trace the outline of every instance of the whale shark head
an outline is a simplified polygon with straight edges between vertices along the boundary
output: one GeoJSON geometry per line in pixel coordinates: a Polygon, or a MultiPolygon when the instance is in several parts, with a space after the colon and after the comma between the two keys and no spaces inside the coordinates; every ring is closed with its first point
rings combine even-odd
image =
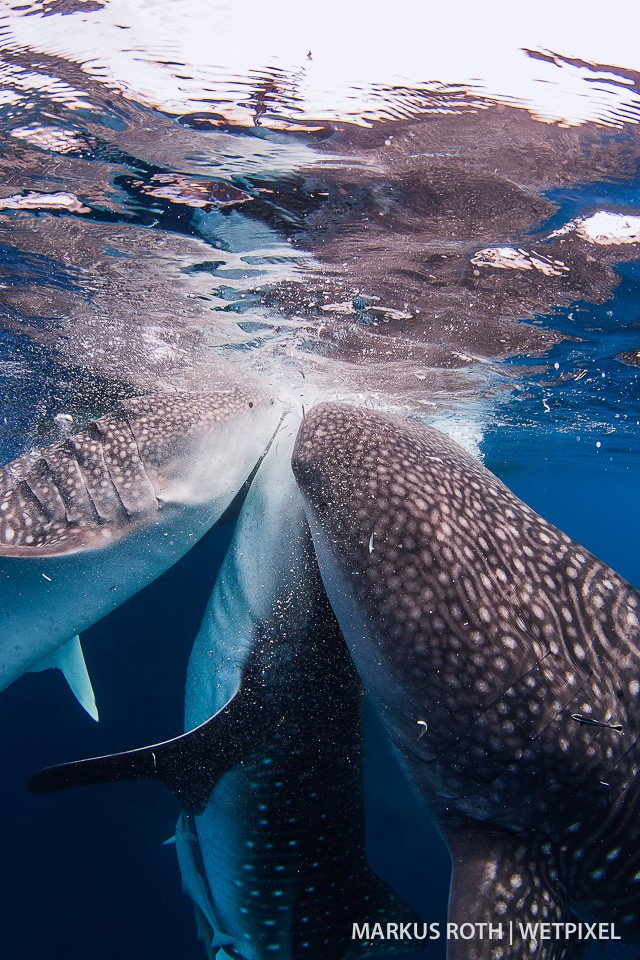
{"type": "MultiPolygon", "coordinates": [[[[638,936],[640,909],[638,839],[640,691],[640,595],[619,576],[516,498],[500,481],[450,439],[431,428],[383,414],[326,403],[307,413],[294,449],[293,469],[304,499],[323,581],[351,653],[409,776],[447,838],[455,865],[450,913],[453,920],[567,921],[572,904],[601,918],[624,921],[631,936],[638,936]]],[[[468,944],[462,957],[489,956],[468,944]]],[[[535,950],[527,940],[518,956],[532,956],[535,950]]]]}
{"type": "Polygon", "coordinates": [[[90,423],[84,430],[0,468],[0,610],[3,618],[0,639],[0,690],[25,671],[60,666],[80,701],[93,716],[97,715],[77,635],[169,568],[220,518],[260,460],[278,426],[281,411],[272,400],[250,390],[235,386],[207,394],[181,393],[146,396],[122,401],[113,412],[90,423]]]}
{"type": "Polygon", "coordinates": [[[145,396],[122,401],[112,413],[89,424],[80,433],[24,456],[0,469],[0,556],[48,556],[104,546],[152,518],[168,505],[227,504],[247,477],[274,432],[279,416],[272,401],[234,387],[216,394],[181,393],[145,396]]]}

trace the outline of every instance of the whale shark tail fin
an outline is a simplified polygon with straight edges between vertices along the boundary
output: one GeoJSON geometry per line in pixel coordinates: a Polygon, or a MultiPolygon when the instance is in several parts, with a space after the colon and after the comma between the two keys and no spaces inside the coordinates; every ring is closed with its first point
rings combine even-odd
{"type": "Polygon", "coordinates": [[[448,937],[448,960],[487,960],[498,945],[505,960],[573,960],[579,956],[564,935],[547,937],[544,933],[550,923],[567,924],[573,922],[566,895],[549,854],[544,853],[544,841],[532,842],[528,834],[518,834],[490,828],[452,830],[446,835],[452,857],[453,869],[448,918],[460,935],[448,937]],[[475,939],[464,939],[463,924],[474,925],[475,939]]]}
{"type": "Polygon", "coordinates": [[[220,711],[195,729],[170,740],[128,751],[56,765],[40,771],[28,780],[27,789],[32,792],[47,793],[60,791],[71,787],[140,779],[150,779],[160,781],[170,788],[182,806],[189,812],[197,813],[203,810],[218,779],[249,755],[260,743],[259,709],[256,705],[254,684],[250,677],[244,680],[236,693],[220,711]]]}

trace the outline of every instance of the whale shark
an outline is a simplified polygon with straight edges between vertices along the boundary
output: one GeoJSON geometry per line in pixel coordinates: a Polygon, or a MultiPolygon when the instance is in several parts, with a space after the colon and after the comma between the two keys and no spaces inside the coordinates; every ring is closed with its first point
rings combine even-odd
{"type": "Polygon", "coordinates": [[[199,931],[209,957],[219,960],[289,960],[388,955],[395,952],[395,944],[371,939],[351,941],[353,922],[372,927],[392,916],[396,922],[415,923],[418,918],[368,866],[364,850],[362,688],[322,585],[301,500],[289,463],[297,425],[285,422],[252,481],[190,657],[186,691],[185,736],[149,747],[60,767],[65,786],[143,777],[157,779],[173,789],[183,806],[174,839],[185,890],[193,900],[199,931]]]}
{"type": "Polygon", "coordinates": [[[321,404],[306,414],[293,453],[293,471],[302,493],[324,585],[356,665],[402,763],[449,846],[454,865],[448,919],[453,923],[505,923],[504,939],[450,940],[449,958],[541,957],[556,960],[579,953],[577,917],[593,932],[594,921],[615,923],[615,936],[634,943],[640,939],[640,639],[638,592],[618,575],[523,503],[480,463],[438,430],[389,415],[338,404],[321,404]],[[540,923],[561,923],[559,935],[543,938],[540,923]]]}
{"type": "Polygon", "coordinates": [[[409,923],[418,919],[370,869],[364,855],[362,689],[321,582],[301,501],[289,463],[297,426],[285,423],[252,482],[190,658],[186,692],[185,727],[191,729],[222,709],[241,687],[241,676],[250,659],[260,666],[261,698],[248,704],[246,722],[253,731],[254,747],[214,784],[204,810],[198,814],[183,813],[175,837],[184,886],[195,902],[201,932],[210,956],[263,960],[275,956],[293,960],[307,956],[318,960],[353,955],[382,956],[392,949],[383,942],[350,941],[354,918],[372,925],[391,916],[409,923]],[[267,714],[278,717],[275,727],[267,714]]]}
{"type": "Polygon", "coordinates": [[[0,690],[25,672],[59,666],[80,703],[95,720],[98,714],[78,635],[161,574],[176,561],[221,517],[256,465],[277,428],[280,416],[277,404],[256,392],[235,386],[206,394],[178,393],[143,396],[124,400],[108,415],[95,420],[78,433],[23,456],[0,469],[0,690]]]}

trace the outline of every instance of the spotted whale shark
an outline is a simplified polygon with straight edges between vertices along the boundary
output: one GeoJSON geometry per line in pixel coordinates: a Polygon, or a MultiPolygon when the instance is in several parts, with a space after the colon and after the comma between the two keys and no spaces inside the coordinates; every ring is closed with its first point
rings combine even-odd
{"type": "MultiPolygon", "coordinates": [[[[56,787],[140,778],[157,779],[170,787],[183,805],[175,839],[184,888],[194,903],[199,932],[209,957],[219,960],[295,960],[387,955],[396,951],[392,942],[351,939],[353,922],[372,928],[392,916],[396,922],[417,923],[417,917],[369,867],[364,850],[362,687],[323,588],[303,507],[289,463],[298,421],[283,426],[252,481],[190,657],[185,708],[186,734],[164,743],[60,767],[56,787]]],[[[42,779],[31,787],[51,789],[42,779]]]]}
{"type": "Polygon", "coordinates": [[[307,415],[296,440],[292,467],[303,496],[323,582],[354,660],[401,761],[448,843],[454,866],[448,918],[454,923],[518,921],[513,943],[488,939],[449,943],[450,958],[560,958],[576,955],[576,943],[560,937],[542,941],[536,931],[540,922],[571,923],[577,917],[615,923],[616,935],[635,943],[640,939],[640,594],[614,572],[534,512],[470,455],[437,430],[391,416],[337,404],[322,404],[307,415]]]}
{"type": "Polygon", "coordinates": [[[61,667],[80,703],[97,720],[97,710],[78,635],[173,565],[220,517],[258,462],[279,422],[280,414],[274,401],[236,386],[207,394],[181,393],[144,396],[122,401],[111,413],[94,421],[77,434],[27,454],[0,469],[0,690],[26,671],[61,667]]]}

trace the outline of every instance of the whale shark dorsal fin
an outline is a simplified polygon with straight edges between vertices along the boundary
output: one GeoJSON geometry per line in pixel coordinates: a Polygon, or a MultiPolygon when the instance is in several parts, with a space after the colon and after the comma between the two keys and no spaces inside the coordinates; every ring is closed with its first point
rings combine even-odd
{"type": "Polygon", "coordinates": [[[61,670],[78,701],[93,720],[98,721],[99,717],[95,696],[84,657],[79,636],[77,635],[57,649],[53,655],[45,658],[30,668],[32,672],[37,672],[52,668],[57,668],[61,670]]]}
{"type": "Polygon", "coordinates": [[[487,923],[502,924],[501,937],[496,930],[476,940],[449,940],[447,960],[484,960],[494,955],[490,949],[499,939],[504,947],[512,942],[504,956],[533,960],[564,960],[575,953],[567,953],[567,941],[561,938],[544,939],[536,934],[541,924],[566,923],[572,920],[565,891],[559,881],[550,846],[541,838],[532,839],[529,834],[490,828],[475,828],[446,830],[446,838],[451,853],[453,870],[447,921],[458,925],[487,923]]]}
{"type": "Polygon", "coordinates": [[[261,678],[251,670],[243,679],[239,688],[227,704],[212,717],[191,731],[163,742],[128,751],[53,766],[39,772],[28,781],[27,788],[33,792],[57,792],[71,787],[140,779],[158,780],[170,788],[184,809],[193,813],[202,812],[218,779],[261,746],[262,741],[274,733],[267,721],[263,723],[260,708],[256,704],[259,698],[258,688],[261,678]]]}

